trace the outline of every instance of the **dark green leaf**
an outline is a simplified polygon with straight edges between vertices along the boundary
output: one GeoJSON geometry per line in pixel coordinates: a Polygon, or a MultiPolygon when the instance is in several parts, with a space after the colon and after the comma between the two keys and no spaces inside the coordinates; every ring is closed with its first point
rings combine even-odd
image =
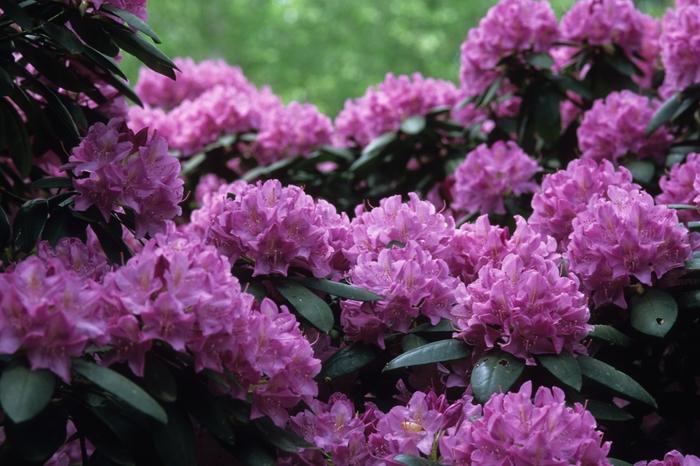
{"type": "Polygon", "coordinates": [[[275,466],[278,464],[276,459],[271,452],[261,445],[260,445],[253,441],[244,443],[236,448],[236,455],[245,466],[275,466]]]}
{"type": "Polygon", "coordinates": [[[633,466],[632,463],[630,463],[626,461],[614,458],[608,458],[609,461],[612,466],[633,466]]]}
{"type": "Polygon", "coordinates": [[[628,346],[632,343],[632,339],[623,333],[611,326],[607,325],[595,325],[593,331],[588,336],[598,339],[603,340],[618,346],[624,347],[628,346]]]}
{"type": "Polygon", "coordinates": [[[187,413],[174,404],[164,405],[167,413],[167,424],[156,428],[153,433],[154,446],[158,455],[165,465],[172,466],[197,466],[196,453],[195,436],[187,413]]]}
{"type": "Polygon", "coordinates": [[[646,135],[648,136],[655,132],[659,128],[667,122],[671,120],[672,117],[680,107],[683,99],[681,93],[676,93],[662,104],[657,110],[650,121],[646,129],[646,135]]]}
{"type": "Polygon", "coordinates": [[[8,101],[4,99],[0,99],[0,115],[2,122],[2,128],[0,128],[0,133],[2,133],[6,148],[12,158],[13,162],[15,166],[22,176],[27,176],[31,168],[33,158],[26,126],[15,110],[8,101]]]}
{"type": "Polygon", "coordinates": [[[137,385],[122,375],[108,368],[102,367],[84,360],[76,359],[73,363],[73,370],[79,375],[110,393],[123,402],[153,419],[162,424],[167,424],[168,418],[163,408],[147,393],[137,385]]]}
{"type": "Polygon", "coordinates": [[[11,227],[7,216],[3,208],[0,206],[0,253],[4,249],[11,237],[11,227]]]}
{"type": "Polygon", "coordinates": [[[44,199],[35,199],[26,202],[20,209],[17,214],[14,223],[13,231],[15,236],[14,240],[16,248],[24,252],[30,252],[35,246],[43,230],[47,220],[48,214],[48,202],[44,199]]]}
{"type": "Polygon", "coordinates": [[[305,286],[309,288],[343,298],[350,299],[357,301],[378,301],[382,299],[382,297],[376,294],[361,288],[338,282],[330,281],[332,280],[313,278],[301,278],[297,280],[305,286]]]}
{"type": "Polygon", "coordinates": [[[698,210],[697,206],[688,204],[667,204],[666,206],[671,209],[678,210],[698,210]]]}
{"type": "Polygon", "coordinates": [[[137,58],[150,68],[159,73],[169,77],[174,80],[176,76],[174,71],[175,67],[174,63],[162,52],[152,44],[140,37],[139,34],[123,28],[120,27],[116,28],[111,28],[112,37],[119,47],[137,58]]]}
{"type": "Polygon", "coordinates": [[[494,394],[500,392],[507,392],[521,375],[524,369],[524,363],[510,354],[496,350],[490,352],[479,360],[474,366],[471,376],[471,382],[473,391],[476,398],[479,402],[485,402],[494,394]]]}
{"type": "Polygon", "coordinates": [[[617,422],[626,421],[634,419],[632,415],[626,411],[612,404],[605,403],[595,400],[586,400],[585,405],[586,409],[599,421],[608,421],[617,422]]]}
{"type": "Polygon", "coordinates": [[[32,420],[18,424],[9,422],[5,423],[6,444],[11,446],[13,453],[32,464],[42,464],[52,456],[58,448],[64,444],[66,439],[66,427],[67,419],[65,413],[54,407],[50,406],[32,420]]]}
{"type": "Polygon", "coordinates": [[[623,165],[632,173],[634,181],[638,182],[642,184],[646,184],[650,183],[653,179],[655,172],[655,165],[651,162],[647,160],[631,160],[623,165]]]}
{"type": "Polygon", "coordinates": [[[678,313],[678,307],[676,302],[673,297],[667,292],[655,289],[649,289],[642,295],[635,295],[630,301],[630,321],[633,328],[645,334],[657,337],[663,337],[668,333],[675,323],[678,313]]]}
{"type": "Polygon", "coordinates": [[[534,96],[532,96],[533,102],[532,113],[530,117],[534,122],[534,128],[538,135],[546,142],[550,142],[554,141],[559,137],[561,130],[561,125],[560,104],[562,97],[560,93],[548,86],[544,89],[536,91],[534,96]]]}
{"type": "Polygon", "coordinates": [[[299,313],[313,325],[324,332],[328,332],[333,328],[334,322],[333,312],[325,301],[307,288],[291,280],[287,280],[277,284],[276,288],[292,305],[299,313]]]}
{"type": "Polygon", "coordinates": [[[578,391],[581,389],[582,381],[582,377],[580,368],[576,358],[569,354],[562,354],[558,355],[541,355],[537,357],[538,361],[551,373],[559,380],[563,383],[573,388],[578,391]]]}
{"type": "Polygon", "coordinates": [[[71,179],[66,177],[47,177],[36,180],[31,183],[32,187],[40,189],[52,189],[73,188],[73,183],[71,179]]]}
{"type": "Polygon", "coordinates": [[[579,356],[578,359],[581,369],[583,375],[588,378],[597,382],[625,396],[641,401],[653,407],[657,407],[656,401],[640,384],[626,374],[603,362],[588,356],[579,356]]]}
{"type": "Polygon", "coordinates": [[[112,40],[108,32],[107,33],[102,25],[106,24],[102,21],[77,15],[70,20],[71,26],[76,32],[89,46],[103,54],[110,57],[116,57],[119,53],[119,48],[112,40]]]}
{"type": "Polygon", "coordinates": [[[260,432],[266,440],[277,448],[285,452],[292,453],[297,453],[300,449],[312,447],[309,443],[292,431],[278,427],[269,418],[265,417],[254,421],[254,425],[260,432]]]}
{"type": "Polygon", "coordinates": [[[559,86],[563,91],[571,91],[577,94],[587,100],[593,100],[593,95],[591,92],[583,83],[565,75],[554,76],[554,80],[559,86]]]}
{"type": "Polygon", "coordinates": [[[191,390],[195,387],[187,387],[191,393],[187,397],[187,408],[198,422],[211,434],[221,441],[228,445],[234,445],[235,441],[235,434],[224,409],[223,403],[221,399],[213,396],[206,387],[202,387],[196,390],[191,390]]]}
{"type": "Polygon", "coordinates": [[[545,53],[533,53],[528,55],[526,61],[531,65],[536,68],[541,69],[548,69],[552,67],[554,63],[552,57],[548,53],[544,52],[545,53]]]}
{"type": "Polygon", "coordinates": [[[332,356],[324,363],[321,375],[325,378],[334,379],[354,372],[360,369],[376,359],[377,355],[377,350],[371,346],[361,343],[354,343],[341,349],[332,356]]]}
{"type": "Polygon", "coordinates": [[[393,370],[399,368],[450,361],[465,358],[470,355],[471,349],[464,342],[454,339],[448,339],[431,343],[406,352],[398,356],[392,360],[384,367],[383,371],[393,370]]]}
{"type": "Polygon", "coordinates": [[[148,24],[132,13],[128,11],[114,7],[114,6],[105,4],[101,8],[115,15],[123,20],[134,29],[145,34],[155,42],[160,44],[161,40],[148,24]]]}
{"type": "Polygon", "coordinates": [[[175,379],[167,365],[162,362],[159,358],[147,354],[144,375],[144,386],[146,390],[159,400],[166,402],[174,402],[177,398],[177,384],[175,379]]]}
{"type": "Polygon", "coordinates": [[[442,319],[437,325],[433,325],[429,323],[422,324],[412,329],[410,333],[452,333],[456,331],[451,321],[447,319],[442,319]]]}
{"type": "Polygon", "coordinates": [[[394,457],[394,461],[396,461],[407,466],[442,466],[441,464],[430,460],[415,456],[406,454],[401,454],[394,457]]]}
{"type": "Polygon", "coordinates": [[[278,171],[288,169],[292,165],[302,160],[300,157],[293,157],[289,158],[283,159],[268,165],[262,165],[250,170],[246,172],[243,178],[246,181],[252,181],[262,177],[267,177],[278,171]]]}
{"type": "Polygon", "coordinates": [[[477,107],[483,107],[489,105],[496,97],[500,88],[502,80],[499,76],[493,81],[482,95],[477,99],[476,104],[477,107]]]}
{"type": "Polygon", "coordinates": [[[111,262],[117,264],[123,264],[132,256],[132,252],[121,236],[121,226],[117,222],[118,230],[115,225],[107,225],[102,222],[92,223],[91,226],[97,237],[106,255],[111,262]]]}
{"type": "Polygon", "coordinates": [[[6,415],[16,423],[21,423],[32,419],[47,406],[53,396],[55,385],[55,377],[51,372],[44,370],[33,371],[21,364],[15,363],[5,368],[0,377],[0,403],[6,415]]]}
{"type": "Polygon", "coordinates": [[[71,54],[74,55],[81,53],[84,47],[80,41],[68,28],[61,24],[51,22],[47,22],[42,25],[44,30],[55,42],[59,44],[67,51],[71,54]]]}
{"type": "Polygon", "coordinates": [[[414,135],[418,134],[425,129],[426,123],[426,118],[423,116],[413,116],[406,119],[401,123],[400,127],[401,131],[407,134],[414,135]]]}
{"type": "Polygon", "coordinates": [[[425,345],[425,344],[430,343],[426,339],[414,333],[406,334],[402,339],[402,351],[406,352],[425,345]]]}

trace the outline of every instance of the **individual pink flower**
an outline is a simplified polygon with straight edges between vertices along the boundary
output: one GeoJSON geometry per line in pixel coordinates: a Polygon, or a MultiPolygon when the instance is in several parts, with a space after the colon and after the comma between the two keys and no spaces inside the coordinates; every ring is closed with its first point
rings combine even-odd
{"type": "Polygon", "coordinates": [[[565,169],[545,176],[539,189],[534,195],[531,203],[533,212],[527,222],[541,233],[554,237],[558,241],[560,249],[565,249],[572,229],[572,222],[576,215],[585,209],[590,199],[595,195],[605,195],[609,186],[618,186],[626,189],[639,188],[632,181],[632,174],[624,167],[615,168],[608,160],[603,160],[598,163],[590,159],[577,159],[570,162],[565,169]]]}
{"type": "Polygon", "coordinates": [[[466,40],[461,47],[461,66],[460,75],[461,89],[470,96],[477,95],[484,91],[499,74],[498,67],[502,59],[525,51],[546,52],[559,35],[556,17],[548,2],[532,0],[500,0],[479,23],[478,27],[471,29],[466,40]]]}
{"type": "Polygon", "coordinates": [[[419,72],[409,76],[405,75],[395,76],[389,72],[383,82],[368,89],[363,97],[346,101],[343,109],[335,120],[335,143],[344,146],[365,146],[375,138],[389,131],[398,130],[402,121],[411,116],[422,115],[439,106],[452,106],[457,103],[458,91],[451,82],[430,78],[424,78],[419,72]]]}
{"type": "MultiPolygon", "coordinates": [[[[656,202],[659,204],[683,204],[696,205],[700,206],[700,163],[700,154],[696,153],[689,153],[683,163],[675,164],[668,173],[662,176],[659,182],[661,193],[656,196],[656,202]]],[[[682,210],[677,212],[679,219],[684,222],[700,220],[700,211],[682,210]]]]}
{"type": "Polygon", "coordinates": [[[582,158],[589,158],[599,161],[605,159],[615,162],[625,156],[660,158],[664,156],[673,139],[663,126],[647,137],[645,133],[647,126],[661,102],[625,90],[611,93],[605,98],[594,102],[593,107],[585,113],[577,133],[582,158]]]}
{"type": "Polygon", "coordinates": [[[466,285],[472,282],[477,278],[479,270],[489,263],[500,263],[508,251],[507,243],[509,235],[507,229],[490,224],[489,220],[487,215],[482,215],[473,223],[465,223],[456,231],[450,243],[450,248],[444,256],[452,274],[458,276],[466,285]]]}
{"type": "Polygon", "coordinates": [[[700,466],[700,458],[693,455],[684,455],[677,450],[673,450],[665,454],[663,460],[640,461],[633,464],[635,466],[700,466]]]}
{"type": "Polygon", "coordinates": [[[351,300],[345,300],[341,302],[342,311],[341,322],[346,335],[350,339],[377,343],[380,347],[384,347],[384,335],[389,331],[407,332],[412,322],[420,315],[429,319],[433,324],[437,324],[441,319],[450,317],[450,310],[458,301],[464,292],[463,284],[458,279],[451,276],[447,265],[443,260],[434,258],[415,241],[410,240],[404,245],[399,245],[383,249],[376,257],[371,251],[360,255],[355,266],[349,271],[349,280],[353,285],[366,289],[382,296],[382,300],[375,302],[362,302],[351,300]]]}
{"type": "Polygon", "coordinates": [[[510,194],[519,195],[537,190],[537,185],[532,179],[534,175],[540,171],[539,165],[512,141],[498,141],[489,147],[485,143],[468,153],[463,163],[457,169],[454,174],[455,182],[452,188],[453,203],[451,207],[456,210],[468,213],[505,213],[504,198],[510,194]]]}
{"type": "Polygon", "coordinates": [[[700,82],[700,62],[697,57],[700,53],[700,5],[696,2],[684,2],[673,9],[669,9],[663,19],[662,26],[662,32],[660,40],[661,48],[661,57],[665,70],[664,88],[668,94],[682,90],[692,84],[700,82]]]}
{"type": "Polygon", "coordinates": [[[596,306],[613,303],[625,309],[624,287],[630,284],[632,276],[645,285],[652,285],[653,277],[660,278],[668,271],[682,266],[691,252],[686,229],[679,225],[676,212],[662,205],[655,205],[652,197],[645,192],[634,189],[626,189],[610,185],[605,196],[594,195],[585,210],[579,213],[573,222],[573,230],[567,250],[569,269],[580,278],[583,289],[590,293],[596,306]]]}
{"type": "Polygon", "coordinates": [[[70,237],[65,237],[59,240],[55,246],[51,247],[47,241],[41,241],[37,246],[37,255],[45,261],[49,262],[54,260],[60,262],[62,267],[67,270],[71,270],[83,277],[95,280],[100,281],[105,274],[111,270],[110,266],[98,240],[92,229],[88,228],[87,233],[87,242],[85,243],[78,238],[70,237]]]}
{"type": "Polygon", "coordinates": [[[440,439],[441,462],[450,465],[488,466],[493,465],[520,465],[525,466],[578,464],[596,466],[610,466],[607,456],[612,442],[603,442],[603,433],[597,429],[595,418],[578,402],[571,407],[567,406],[564,392],[556,387],[550,388],[540,387],[532,400],[532,383],[528,381],[522,385],[519,391],[493,395],[484,405],[482,415],[463,419],[459,425],[448,429],[440,439]]]}
{"type": "Polygon", "coordinates": [[[220,252],[228,256],[232,263],[242,257],[255,261],[254,275],[277,274],[287,275],[290,266],[298,266],[306,269],[318,277],[325,277],[340,272],[336,267],[345,267],[342,251],[347,242],[349,220],[345,214],[339,215],[332,205],[322,200],[315,200],[297,186],[284,187],[275,179],[253,185],[247,185],[240,194],[231,199],[224,199],[220,210],[207,208],[211,214],[206,240],[217,246],[220,252]]]}

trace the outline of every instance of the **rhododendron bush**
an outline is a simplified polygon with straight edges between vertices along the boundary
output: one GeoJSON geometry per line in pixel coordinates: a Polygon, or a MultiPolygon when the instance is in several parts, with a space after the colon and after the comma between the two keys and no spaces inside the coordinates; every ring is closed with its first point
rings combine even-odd
{"type": "Polygon", "coordinates": [[[267,86],[251,83],[240,68],[219,60],[168,59],[158,48],[158,35],[147,25],[146,1],[0,0],[0,369],[0,464],[68,466],[315,465],[700,465],[700,357],[700,5],[681,0],[659,20],[639,12],[631,0],[580,0],[558,20],[546,0],[500,0],[465,37],[456,82],[391,73],[331,119],[310,103],[284,102],[267,86]],[[119,68],[121,53],[132,54],[145,64],[132,91],[119,68]]]}

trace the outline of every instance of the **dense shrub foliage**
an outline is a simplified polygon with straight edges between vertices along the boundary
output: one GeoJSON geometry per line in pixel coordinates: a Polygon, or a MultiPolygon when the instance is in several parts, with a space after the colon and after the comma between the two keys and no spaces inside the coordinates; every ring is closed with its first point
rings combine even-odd
{"type": "Polygon", "coordinates": [[[196,465],[700,465],[700,303],[700,4],[681,0],[659,20],[643,15],[630,0],[579,0],[559,22],[546,0],[501,0],[465,38],[458,84],[426,77],[389,75],[330,119],[309,103],[285,103],[268,88],[253,85],[239,68],[220,61],[170,60],[157,49],[158,37],[146,23],[146,1],[0,0],[0,465],[196,465]],[[133,92],[118,67],[121,53],[132,54],[146,65],[133,92]]]}

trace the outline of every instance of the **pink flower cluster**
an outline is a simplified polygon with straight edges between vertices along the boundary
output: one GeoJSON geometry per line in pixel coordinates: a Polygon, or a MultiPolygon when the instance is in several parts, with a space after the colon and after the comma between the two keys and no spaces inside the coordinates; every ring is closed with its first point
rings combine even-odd
{"type": "MultiPolygon", "coordinates": [[[[659,184],[662,192],[655,197],[658,204],[684,204],[695,205],[700,208],[700,154],[696,153],[689,153],[684,162],[673,166],[668,174],[661,177],[659,184]]],[[[700,220],[700,211],[695,211],[683,210],[678,212],[679,219],[684,222],[700,220]]]]}
{"type": "Polygon", "coordinates": [[[59,240],[55,247],[51,247],[47,241],[41,241],[37,247],[37,256],[46,262],[54,261],[55,260],[61,263],[62,267],[66,270],[72,271],[85,278],[100,281],[112,268],[102,250],[97,238],[91,229],[87,229],[87,242],[83,243],[79,238],[71,237],[66,237],[59,240]]]}
{"type": "Polygon", "coordinates": [[[595,195],[584,210],[573,221],[573,230],[567,250],[570,269],[580,278],[583,287],[592,297],[596,306],[612,302],[625,309],[624,288],[631,283],[632,276],[644,284],[651,285],[654,274],[658,279],[671,269],[683,266],[691,251],[687,230],[679,225],[676,212],[661,205],[655,205],[652,197],[644,191],[608,186],[607,196],[595,195]]]}
{"type": "Polygon", "coordinates": [[[700,458],[693,455],[687,455],[685,456],[676,450],[674,450],[667,453],[662,460],[640,461],[635,463],[634,466],[700,466],[700,458]]]}
{"type": "Polygon", "coordinates": [[[450,244],[450,252],[444,256],[452,273],[459,277],[465,284],[469,284],[477,278],[479,271],[490,262],[499,264],[508,251],[508,230],[497,226],[491,225],[487,215],[482,215],[473,223],[465,223],[455,232],[450,244]]]}
{"type": "Polygon", "coordinates": [[[577,402],[572,408],[566,405],[564,392],[556,387],[551,388],[539,387],[532,401],[532,382],[525,382],[518,392],[493,395],[483,408],[483,413],[476,419],[465,418],[455,427],[449,428],[440,439],[440,451],[443,463],[450,465],[471,465],[476,466],[499,465],[520,465],[524,466],[577,464],[596,466],[606,466],[610,464],[606,457],[610,449],[610,442],[602,442],[603,433],[597,429],[593,415],[577,402]]]}
{"type": "Polygon", "coordinates": [[[165,342],[177,351],[191,353],[194,357],[195,370],[230,371],[236,376],[230,388],[230,394],[241,399],[253,395],[253,418],[266,414],[279,424],[285,423],[288,408],[292,407],[303,397],[315,397],[317,389],[314,378],[320,370],[320,362],[313,357],[313,350],[302,334],[295,318],[283,305],[280,309],[271,300],[264,300],[258,309],[254,308],[252,295],[242,292],[238,280],[230,274],[230,263],[212,247],[201,245],[200,239],[174,232],[172,226],[169,235],[160,235],[122,267],[105,278],[104,307],[105,334],[114,350],[106,356],[105,362],[126,361],[136,374],[143,374],[145,354],[156,340],[165,342]]]}
{"type": "Polygon", "coordinates": [[[590,159],[577,159],[570,162],[565,170],[561,170],[545,176],[539,189],[533,197],[532,204],[533,212],[527,222],[539,232],[553,237],[558,241],[560,249],[565,249],[572,229],[572,222],[578,213],[585,209],[590,199],[595,195],[606,195],[608,186],[618,186],[626,189],[639,188],[632,181],[632,175],[625,167],[616,168],[606,159],[598,163],[590,159]]]}
{"type": "Polygon", "coordinates": [[[662,32],[660,40],[661,46],[661,56],[665,70],[664,90],[669,93],[682,90],[689,85],[700,82],[700,62],[696,59],[700,53],[700,5],[696,2],[684,2],[675,9],[670,9],[662,20],[662,32]]]}
{"type": "Polygon", "coordinates": [[[558,36],[558,27],[555,15],[548,2],[532,0],[501,0],[498,4],[491,8],[476,28],[471,29],[466,40],[461,47],[461,63],[460,78],[462,90],[471,96],[483,92],[498,75],[497,67],[502,59],[525,51],[546,52],[558,36]]]}
{"type": "Polygon", "coordinates": [[[240,187],[240,193],[234,194],[232,199],[222,199],[221,194],[213,195],[210,200],[215,203],[224,202],[215,207],[204,204],[203,209],[208,212],[209,219],[199,219],[201,223],[208,224],[207,241],[214,245],[234,263],[241,257],[255,261],[254,275],[275,274],[287,275],[290,266],[302,267],[318,277],[336,275],[346,264],[341,250],[347,243],[349,220],[345,214],[338,214],[334,206],[322,200],[316,201],[297,186],[283,187],[277,179],[240,187]]]}
{"type": "Polygon", "coordinates": [[[596,160],[606,159],[616,162],[623,157],[629,155],[637,157],[663,157],[672,140],[672,136],[662,127],[648,137],[645,135],[646,127],[660,104],[657,100],[648,98],[626,90],[611,93],[603,100],[596,101],[591,109],[584,114],[581,124],[577,132],[582,158],[590,158],[596,160]]]}
{"type": "Polygon", "coordinates": [[[182,66],[177,81],[170,81],[149,71],[142,71],[137,89],[142,99],[150,105],[145,108],[133,107],[129,110],[130,126],[135,129],[146,127],[155,128],[166,137],[171,147],[187,155],[193,154],[226,135],[251,132],[258,133],[253,143],[240,144],[240,150],[247,156],[252,156],[262,164],[267,164],[279,159],[290,156],[303,155],[320,146],[330,142],[333,131],[331,120],[320,113],[314,105],[294,103],[286,106],[266,87],[259,89],[249,82],[238,68],[232,67],[221,61],[206,61],[196,64],[187,59],[179,59],[175,61],[182,66]]]}
{"type": "Polygon", "coordinates": [[[453,198],[452,208],[457,211],[469,213],[505,213],[504,198],[511,194],[518,196],[525,193],[534,192],[537,188],[537,184],[532,180],[533,176],[541,170],[537,162],[526,154],[517,144],[511,141],[498,141],[489,147],[484,143],[466,155],[465,161],[457,168],[454,174],[455,181],[451,191],[453,198]]]}
{"type": "Polygon", "coordinates": [[[370,87],[361,98],[346,101],[343,109],[335,120],[336,131],[335,135],[336,143],[343,146],[365,146],[375,138],[389,131],[398,130],[402,121],[408,117],[425,114],[437,106],[453,106],[458,100],[458,91],[451,82],[430,78],[425,78],[420,74],[394,76],[390,72],[378,86],[370,87]]]}
{"type": "Polygon", "coordinates": [[[94,205],[107,220],[113,212],[121,212],[126,207],[134,211],[137,237],[156,233],[164,229],[165,222],[181,214],[180,202],[183,196],[183,181],[180,175],[180,162],[168,153],[166,140],[157,134],[145,130],[135,134],[128,130],[122,120],[113,119],[108,124],[98,123],[92,126],[78,147],[73,149],[68,165],[75,176],[74,184],[78,195],[75,201],[75,210],[84,211],[94,205]]]}

